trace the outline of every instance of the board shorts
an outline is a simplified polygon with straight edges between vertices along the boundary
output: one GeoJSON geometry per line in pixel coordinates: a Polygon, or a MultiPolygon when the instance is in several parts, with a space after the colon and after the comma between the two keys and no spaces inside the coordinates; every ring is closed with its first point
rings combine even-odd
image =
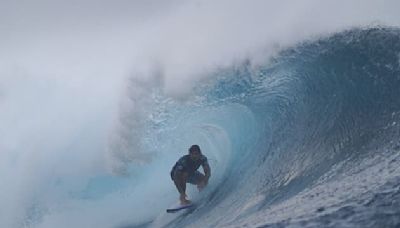
{"type": "MultiPolygon", "coordinates": [[[[195,171],[193,174],[189,175],[186,181],[186,183],[189,183],[195,185],[201,180],[204,175],[200,172],[199,171],[195,171]]],[[[173,181],[174,172],[171,172],[171,178],[173,181]]]]}

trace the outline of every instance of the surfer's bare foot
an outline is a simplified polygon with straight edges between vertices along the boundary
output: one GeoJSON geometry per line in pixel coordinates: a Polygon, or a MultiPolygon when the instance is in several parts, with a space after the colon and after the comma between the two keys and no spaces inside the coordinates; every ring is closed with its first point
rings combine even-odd
{"type": "Polygon", "coordinates": [[[185,199],[182,200],[181,198],[181,205],[187,205],[192,203],[192,201],[185,199]]]}
{"type": "Polygon", "coordinates": [[[180,198],[181,205],[187,205],[191,203],[191,201],[186,199],[187,195],[186,194],[182,194],[181,193],[180,198]]]}
{"type": "Polygon", "coordinates": [[[182,206],[187,205],[191,204],[191,202],[192,201],[185,199],[182,201],[181,199],[181,205],[184,205],[182,206]]]}

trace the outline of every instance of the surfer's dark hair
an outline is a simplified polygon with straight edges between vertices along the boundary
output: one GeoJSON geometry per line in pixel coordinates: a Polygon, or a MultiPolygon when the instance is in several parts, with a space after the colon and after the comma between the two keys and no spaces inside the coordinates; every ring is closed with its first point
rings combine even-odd
{"type": "Polygon", "coordinates": [[[189,149],[189,153],[191,153],[197,151],[201,153],[201,150],[199,146],[197,145],[192,145],[189,149]]]}

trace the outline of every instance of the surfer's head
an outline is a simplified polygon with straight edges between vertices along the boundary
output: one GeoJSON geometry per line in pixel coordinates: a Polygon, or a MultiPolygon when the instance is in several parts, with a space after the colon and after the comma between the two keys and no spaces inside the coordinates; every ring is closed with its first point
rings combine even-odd
{"type": "Polygon", "coordinates": [[[192,145],[189,149],[189,154],[191,158],[191,159],[196,160],[200,159],[201,157],[201,150],[199,146],[197,145],[192,145]]]}

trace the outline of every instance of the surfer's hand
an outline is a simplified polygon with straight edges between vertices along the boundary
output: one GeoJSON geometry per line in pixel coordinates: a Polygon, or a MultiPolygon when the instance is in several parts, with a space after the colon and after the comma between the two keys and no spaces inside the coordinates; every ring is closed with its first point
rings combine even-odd
{"type": "Polygon", "coordinates": [[[208,178],[205,178],[202,183],[203,187],[206,187],[208,184],[208,178]]]}
{"type": "Polygon", "coordinates": [[[204,186],[207,186],[208,184],[208,182],[209,178],[207,176],[204,181],[204,186]]]}

